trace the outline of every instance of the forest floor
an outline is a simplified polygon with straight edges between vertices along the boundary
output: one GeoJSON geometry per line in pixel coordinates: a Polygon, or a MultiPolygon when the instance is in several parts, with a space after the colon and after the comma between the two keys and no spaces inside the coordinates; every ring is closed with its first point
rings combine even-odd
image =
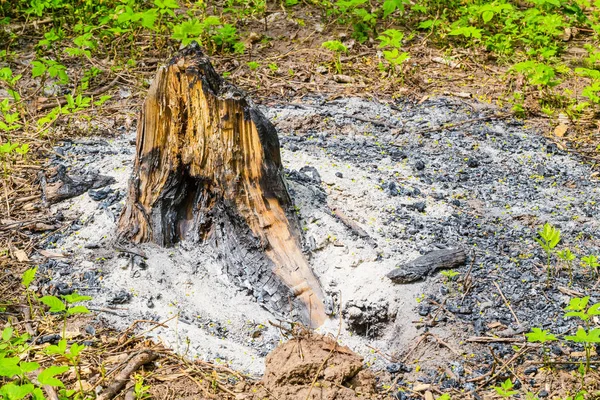
{"type": "MultiPolygon", "coordinates": [[[[303,227],[303,236],[313,269],[339,312],[315,335],[297,327],[291,330],[223,276],[216,254],[208,248],[142,246],[130,252],[116,246],[113,235],[134,158],[136,117],[155,70],[173,54],[173,48],[156,50],[147,44],[135,67],[94,84],[97,93],[113,95],[104,105],[74,110],[73,117],[60,117],[44,137],[28,131],[14,140],[31,143],[31,154],[11,165],[11,176],[4,179],[2,234],[4,248],[1,300],[10,303],[2,312],[13,325],[31,332],[39,349],[64,337],[87,344],[78,365],[63,377],[69,388],[91,393],[116,381],[115,376],[146,350],[159,358],[142,373],[134,374],[119,398],[137,393],[136,382],[155,398],[365,398],[433,399],[448,394],[453,399],[498,398],[500,384],[510,379],[514,390],[542,398],[565,398],[585,389],[593,399],[599,391],[596,366],[580,378],[578,368],[586,358],[583,345],[566,341],[543,344],[528,342],[525,334],[538,327],[560,336],[574,335],[582,321],[563,317],[571,299],[590,295],[590,305],[600,301],[595,270],[576,264],[570,280],[568,264],[553,257],[554,275],[548,281],[546,255],[534,238],[546,221],[561,229],[561,250],[568,247],[579,257],[600,253],[597,128],[544,119],[532,108],[529,119],[519,119],[506,108],[507,68],[458,50],[452,62],[441,62],[445,53],[424,41],[415,43],[403,79],[381,79],[376,46],[353,42],[333,25],[315,29],[298,21],[310,21],[309,10],[292,15],[274,9],[265,27],[262,20],[250,21],[244,28],[252,53],[212,57],[217,70],[248,92],[278,129],[287,181],[303,227]],[[22,272],[36,265],[38,277],[29,291],[42,295],[63,295],[75,292],[93,297],[88,306],[93,315],[73,317],[63,328],[62,319],[48,314],[33,318],[23,311],[27,293],[20,285],[22,272]],[[384,276],[394,268],[434,249],[459,246],[467,250],[467,263],[451,272],[439,273],[418,282],[397,285],[384,276]],[[45,202],[43,191],[64,173],[76,180],[94,182],[106,175],[108,184],[50,205],[45,202]],[[343,74],[333,72],[331,54],[319,45],[332,36],[353,44],[342,58],[343,74]],[[250,70],[245,63],[254,60],[278,66],[269,70],[250,70]],[[266,46],[251,37],[277,37],[266,46]]],[[[33,116],[54,105],[37,80],[25,77],[20,84],[32,88],[23,101],[33,116]]],[[[28,38],[37,36],[33,25],[23,25],[17,53],[8,64],[24,69],[36,54],[28,38]]],[[[108,71],[109,61],[94,60],[108,71]]],[[[597,325],[593,316],[585,328],[597,325]]]]}

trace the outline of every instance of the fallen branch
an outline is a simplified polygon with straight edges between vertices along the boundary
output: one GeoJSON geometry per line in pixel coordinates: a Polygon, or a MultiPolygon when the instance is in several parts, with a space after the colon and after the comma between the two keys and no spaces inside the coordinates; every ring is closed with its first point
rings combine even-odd
{"type": "Polygon", "coordinates": [[[467,342],[484,343],[489,343],[502,342],[509,343],[522,342],[523,339],[519,338],[508,338],[490,337],[484,336],[482,337],[470,337],[466,340],[467,342]]]}
{"type": "Polygon", "coordinates": [[[450,129],[472,123],[485,121],[492,120],[498,120],[505,119],[511,116],[511,114],[495,114],[486,116],[457,122],[447,123],[437,127],[424,129],[414,133],[419,135],[422,134],[435,132],[447,129],[450,129]]]}
{"type": "Polygon", "coordinates": [[[334,214],[351,232],[367,242],[374,247],[377,247],[377,243],[375,241],[362,227],[352,220],[341,211],[337,208],[333,208],[332,210],[334,214]]]}
{"type": "Polygon", "coordinates": [[[504,295],[499,286],[496,282],[493,282],[502,298],[504,300],[505,304],[508,308],[515,319],[515,320],[518,325],[522,325],[521,324],[515,313],[510,305],[510,304],[504,295]]]}
{"type": "Polygon", "coordinates": [[[359,116],[346,114],[345,117],[357,120],[363,122],[372,124],[378,126],[386,127],[393,130],[402,130],[393,136],[396,136],[402,132],[403,127],[383,121],[367,118],[359,116]]]}
{"type": "Polygon", "coordinates": [[[112,384],[107,387],[97,398],[97,400],[109,400],[115,397],[125,386],[131,374],[144,365],[156,359],[159,355],[149,350],[144,350],[131,358],[130,360],[120,373],[116,376],[112,384]]]}

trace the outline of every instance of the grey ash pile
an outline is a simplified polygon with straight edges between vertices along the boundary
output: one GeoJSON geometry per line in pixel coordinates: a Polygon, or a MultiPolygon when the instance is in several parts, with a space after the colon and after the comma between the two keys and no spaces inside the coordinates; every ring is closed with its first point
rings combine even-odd
{"type": "MultiPolygon", "coordinates": [[[[496,109],[477,103],[470,105],[460,100],[439,98],[418,103],[398,102],[388,105],[354,99],[320,100],[296,106],[277,107],[269,111],[282,135],[283,146],[290,151],[310,151],[316,154],[326,154],[337,161],[342,173],[345,163],[357,164],[369,173],[368,179],[394,200],[395,207],[381,208],[382,222],[374,229],[366,229],[382,239],[397,238],[424,254],[439,247],[464,247],[469,259],[454,278],[439,277],[429,283],[428,296],[417,305],[423,332],[434,326],[469,326],[468,333],[462,336],[520,338],[532,327],[547,329],[556,334],[574,334],[578,320],[562,318],[571,296],[591,295],[590,305],[600,301],[600,291],[591,270],[576,265],[572,286],[562,263],[553,256],[552,264],[559,266],[559,273],[547,284],[544,251],[534,240],[536,232],[547,221],[562,230],[562,241],[557,248],[569,248],[580,257],[590,254],[600,255],[600,187],[597,173],[575,154],[560,149],[542,135],[496,109]],[[441,207],[451,208],[449,213],[435,212],[441,207]]],[[[450,379],[450,386],[475,387],[459,374],[457,380],[434,372],[426,381],[440,383],[450,379]]],[[[488,372],[491,365],[491,357],[487,351],[471,364],[480,366],[473,371],[474,376],[488,372]]],[[[509,340],[490,344],[497,357],[504,357],[514,353],[509,340]]],[[[379,248],[381,258],[394,257],[405,249],[384,246],[379,248]]],[[[555,344],[552,349],[555,356],[570,351],[555,344]]]]}
{"type": "MultiPolygon", "coordinates": [[[[518,340],[532,327],[541,327],[557,334],[573,333],[578,322],[563,318],[564,308],[577,293],[591,296],[591,302],[600,302],[600,295],[590,271],[577,266],[572,286],[564,269],[546,285],[545,255],[533,236],[546,221],[558,227],[562,233],[560,248],[567,246],[579,256],[600,253],[599,186],[591,167],[518,121],[493,108],[478,103],[468,104],[459,100],[439,98],[416,104],[404,100],[389,104],[352,98],[332,100],[314,99],[298,104],[271,104],[263,110],[278,128],[289,189],[302,222],[304,247],[312,267],[331,301],[328,307],[335,312],[341,299],[343,326],[340,339],[375,367],[409,377],[412,358],[438,358],[431,363],[421,362],[423,382],[473,390],[468,378],[488,372],[493,361],[486,347],[471,361],[457,360],[453,378],[435,368],[457,357],[443,348],[420,347],[403,363],[391,362],[373,353],[371,345],[401,361],[420,335],[427,331],[456,346],[469,337],[499,337],[518,340]],[[434,270],[423,282],[394,283],[385,276],[396,268],[434,250],[463,248],[467,258],[455,277],[434,270]]],[[[47,262],[42,269],[48,278],[43,289],[49,293],[64,293],[74,290],[94,296],[94,307],[103,311],[98,319],[124,329],[137,319],[164,320],[179,312],[179,326],[154,332],[166,341],[204,359],[228,360],[235,367],[260,374],[264,356],[280,338],[277,330],[268,324],[274,317],[259,306],[245,290],[228,281],[217,256],[207,248],[142,246],[137,258],[114,248],[113,235],[131,169],[134,151],[131,132],[108,141],[84,140],[65,144],[57,150],[64,155],[53,162],[64,164],[68,176],[110,175],[116,181],[54,206],[71,225],[47,239],[47,251],[67,255],[47,262]]],[[[509,341],[489,344],[497,357],[510,357],[514,351],[509,341]]],[[[554,345],[552,354],[561,354],[570,350],[554,345]]],[[[337,331],[337,321],[332,319],[332,333],[337,331]]]]}

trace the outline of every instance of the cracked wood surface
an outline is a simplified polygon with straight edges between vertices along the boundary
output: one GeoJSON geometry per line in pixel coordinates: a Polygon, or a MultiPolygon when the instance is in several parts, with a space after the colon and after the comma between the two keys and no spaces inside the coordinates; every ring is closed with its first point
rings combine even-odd
{"type": "Polygon", "coordinates": [[[183,50],[166,66],[159,68],[142,109],[138,124],[136,157],[126,205],[119,221],[119,237],[137,243],[151,241],[163,246],[170,246],[181,240],[197,242],[208,241],[218,249],[227,266],[227,274],[241,286],[246,288],[269,309],[282,315],[299,314],[303,322],[318,327],[326,318],[321,287],[300,248],[298,222],[291,209],[292,205],[283,177],[278,135],[274,127],[241,90],[225,82],[215,71],[207,58],[196,45],[183,50]]]}

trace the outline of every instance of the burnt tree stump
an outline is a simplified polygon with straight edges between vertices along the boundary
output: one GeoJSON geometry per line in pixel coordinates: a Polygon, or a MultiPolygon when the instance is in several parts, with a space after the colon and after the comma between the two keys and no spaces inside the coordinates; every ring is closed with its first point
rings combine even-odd
{"type": "Polygon", "coordinates": [[[279,140],[275,128],[246,95],[243,91],[223,80],[196,44],[185,48],[165,66],[160,68],[150,88],[138,121],[136,155],[126,203],[118,224],[119,237],[136,243],[153,242],[163,246],[171,246],[180,241],[209,242],[217,249],[225,262],[227,273],[237,284],[248,289],[269,310],[285,315],[292,311],[301,314],[302,322],[318,327],[326,319],[321,288],[300,248],[300,230],[283,177],[279,140]]]}

